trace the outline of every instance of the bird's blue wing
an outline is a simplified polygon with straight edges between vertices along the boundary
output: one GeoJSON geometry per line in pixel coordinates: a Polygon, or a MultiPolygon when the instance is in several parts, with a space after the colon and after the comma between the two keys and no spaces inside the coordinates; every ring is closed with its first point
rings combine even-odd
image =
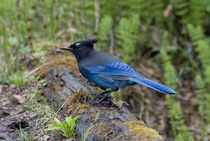
{"type": "Polygon", "coordinates": [[[85,68],[89,73],[97,75],[101,78],[109,77],[109,79],[120,80],[126,80],[130,79],[128,78],[136,75],[137,74],[138,74],[135,70],[128,65],[122,62],[113,62],[113,63],[105,65],[106,66],[99,66],[85,67],[85,68]]]}
{"type": "Polygon", "coordinates": [[[136,73],[136,71],[128,65],[122,62],[114,62],[105,66],[105,71],[112,72],[119,72],[132,73],[136,73]]]}

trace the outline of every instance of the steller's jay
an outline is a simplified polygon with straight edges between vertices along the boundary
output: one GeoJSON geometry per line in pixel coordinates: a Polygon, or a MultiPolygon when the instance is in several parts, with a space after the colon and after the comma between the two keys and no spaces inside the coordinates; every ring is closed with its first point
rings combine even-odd
{"type": "Polygon", "coordinates": [[[102,88],[106,89],[107,88],[111,88],[111,90],[100,93],[103,97],[97,101],[95,101],[91,104],[96,104],[102,102],[111,92],[116,91],[120,88],[121,88],[125,87],[129,85],[133,85],[137,83],[148,87],[168,95],[175,94],[177,93],[173,90],[161,84],[144,77],[128,65],[120,61],[114,57],[108,54],[95,50],[93,44],[97,42],[97,40],[95,39],[90,39],[88,40],[83,40],[75,42],[66,47],[62,47],[59,49],[63,50],[67,50],[70,51],[75,55],[78,65],[79,70],[83,76],[94,83],[102,88]]]}

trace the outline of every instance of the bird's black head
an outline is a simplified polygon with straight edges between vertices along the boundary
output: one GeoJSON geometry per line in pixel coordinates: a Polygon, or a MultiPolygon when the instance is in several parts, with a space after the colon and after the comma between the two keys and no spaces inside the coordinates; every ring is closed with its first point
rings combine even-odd
{"type": "Polygon", "coordinates": [[[82,40],[74,42],[68,46],[59,48],[62,50],[67,50],[72,52],[75,56],[78,62],[83,58],[87,56],[93,49],[93,44],[97,42],[97,39],[90,39],[86,40],[82,40]]]}

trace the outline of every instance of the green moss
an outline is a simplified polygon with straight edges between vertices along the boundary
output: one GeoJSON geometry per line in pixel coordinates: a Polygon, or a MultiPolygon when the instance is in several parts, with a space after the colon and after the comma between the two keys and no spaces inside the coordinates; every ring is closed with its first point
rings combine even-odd
{"type": "Polygon", "coordinates": [[[62,87],[61,86],[57,84],[53,84],[53,88],[55,88],[57,90],[61,90],[62,87]]]}
{"type": "Polygon", "coordinates": [[[87,93],[86,93],[79,91],[75,93],[71,96],[69,98],[65,106],[67,107],[69,115],[70,114],[76,113],[78,114],[82,113],[86,111],[90,108],[90,105],[83,103],[85,104],[81,103],[80,102],[81,98],[85,96],[87,93]]]}
{"type": "Polygon", "coordinates": [[[135,138],[137,140],[146,140],[150,141],[155,140],[163,140],[162,135],[161,137],[157,131],[146,126],[142,120],[138,121],[140,122],[132,121],[121,123],[121,124],[129,127],[129,130],[130,132],[136,134],[132,137],[135,138]]]}

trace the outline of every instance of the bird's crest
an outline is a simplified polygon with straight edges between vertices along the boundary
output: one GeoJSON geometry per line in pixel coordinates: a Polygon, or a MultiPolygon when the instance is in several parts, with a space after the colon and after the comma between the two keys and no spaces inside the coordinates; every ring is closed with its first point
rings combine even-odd
{"type": "Polygon", "coordinates": [[[97,42],[97,39],[86,39],[88,40],[83,40],[77,41],[71,44],[75,44],[76,46],[79,45],[92,45],[97,42]]]}

